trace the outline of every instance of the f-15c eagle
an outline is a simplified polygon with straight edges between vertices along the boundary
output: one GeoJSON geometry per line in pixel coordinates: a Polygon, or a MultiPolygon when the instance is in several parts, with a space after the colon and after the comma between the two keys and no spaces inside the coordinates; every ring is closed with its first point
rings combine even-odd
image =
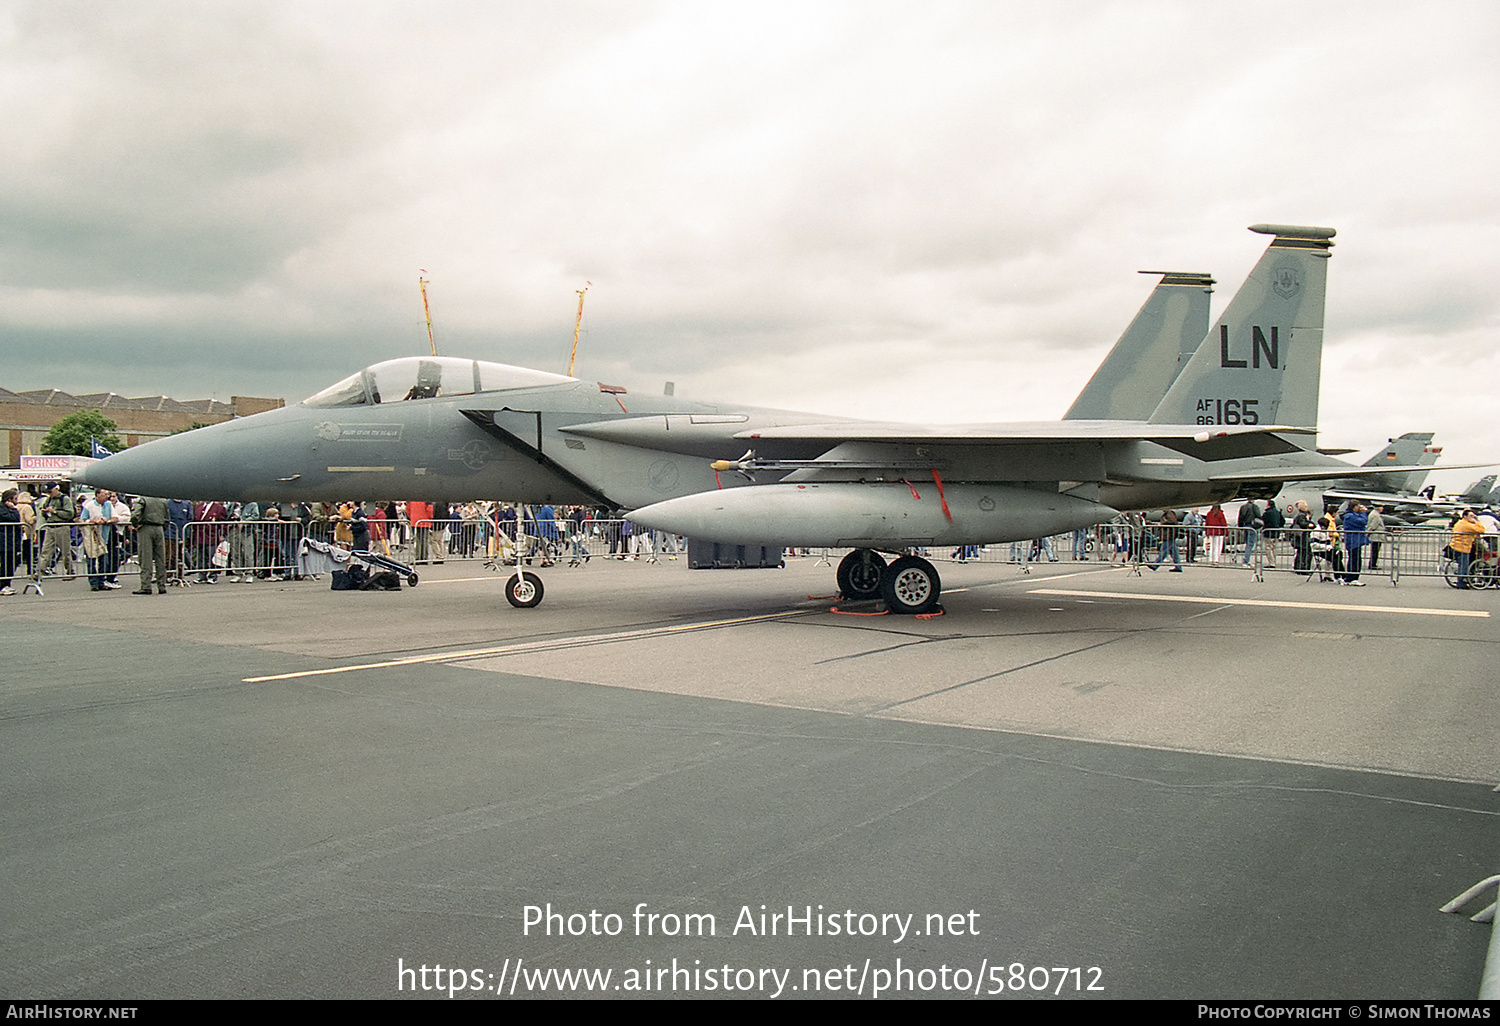
{"type": "MultiPolygon", "coordinates": [[[[536,370],[452,357],[412,357],[376,363],[290,407],[159,440],[106,458],[86,471],[85,482],[139,494],[248,501],[402,498],[441,501],[493,498],[525,503],[591,504],[629,510],[633,522],[697,539],[756,545],[850,547],[838,571],[839,587],[849,597],[881,597],[894,613],[920,613],[937,607],[940,575],[915,549],[1024,540],[1108,521],[1119,512],[1225,501],[1247,491],[1272,495],[1284,482],[1356,477],[1362,469],[1315,451],[1330,228],[1260,224],[1249,230],[1273,236],[1265,253],[1217,321],[1207,331],[1209,277],[1198,274],[1166,274],[1064,421],[940,426],[854,420],[666,396],[626,395],[623,389],[536,370]]],[[[512,604],[533,605],[542,592],[535,574],[522,570],[507,585],[512,604]]]]}

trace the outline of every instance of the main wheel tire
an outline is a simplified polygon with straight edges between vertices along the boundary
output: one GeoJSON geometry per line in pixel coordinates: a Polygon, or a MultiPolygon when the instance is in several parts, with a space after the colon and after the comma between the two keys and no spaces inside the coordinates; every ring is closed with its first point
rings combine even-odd
{"type": "Polygon", "coordinates": [[[932,564],[916,556],[903,556],[888,566],[881,575],[881,596],[890,612],[899,614],[912,615],[930,612],[937,607],[941,589],[940,577],[932,564]]]}
{"type": "Polygon", "coordinates": [[[871,600],[880,597],[882,574],[886,567],[886,561],[879,553],[868,549],[856,549],[845,556],[839,565],[836,574],[838,588],[845,598],[852,600],[871,600]]]}
{"type": "Polygon", "coordinates": [[[533,608],[541,602],[544,592],[543,584],[540,578],[533,574],[525,574],[517,573],[508,580],[505,587],[506,599],[515,608],[533,608]]]}
{"type": "Polygon", "coordinates": [[[414,588],[419,584],[419,576],[414,572],[407,575],[407,582],[409,587],[414,588]]]}
{"type": "Polygon", "coordinates": [[[1446,583],[1451,587],[1456,589],[1462,586],[1458,570],[1458,561],[1450,559],[1443,563],[1441,571],[1443,577],[1446,583]]]}

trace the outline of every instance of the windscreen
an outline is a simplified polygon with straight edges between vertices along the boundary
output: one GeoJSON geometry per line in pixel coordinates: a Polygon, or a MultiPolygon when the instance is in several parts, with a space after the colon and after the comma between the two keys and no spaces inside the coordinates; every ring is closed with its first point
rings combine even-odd
{"type": "Polygon", "coordinates": [[[331,407],[389,403],[570,382],[574,379],[561,375],[508,365],[446,357],[411,357],[377,363],[323,390],[304,401],[304,406],[331,407]]]}

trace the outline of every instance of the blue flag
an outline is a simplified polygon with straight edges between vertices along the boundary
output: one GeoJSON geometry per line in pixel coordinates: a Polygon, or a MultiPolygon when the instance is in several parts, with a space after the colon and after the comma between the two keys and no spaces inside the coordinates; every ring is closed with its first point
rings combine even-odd
{"type": "Polygon", "coordinates": [[[101,444],[92,435],[90,438],[90,453],[92,457],[101,459],[113,455],[113,452],[101,444]]]}

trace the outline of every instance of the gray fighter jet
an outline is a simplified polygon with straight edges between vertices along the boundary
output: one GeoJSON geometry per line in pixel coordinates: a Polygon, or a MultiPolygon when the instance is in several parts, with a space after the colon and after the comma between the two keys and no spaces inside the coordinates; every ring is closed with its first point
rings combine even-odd
{"type": "MultiPolygon", "coordinates": [[[[624,388],[511,366],[445,357],[412,357],[369,366],[294,406],[164,439],[109,457],[89,469],[86,482],[136,493],[249,501],[396,497],[440,501],[492,497],[527,503],[580,503],[632,510],[635,523],[701,540],[768,546],[828,546],[854,549],[838,568],[838,584],[846,596],[882,598],[895,613],[922,613],[937,607],[941,586],[936,568],[908,550],[1028,539],[1107,521],[1120,511],[1225,501],[1249,489],[1272,495],[1286,481],[1352,477],[1364,471],[1315,450],[1326,272],[1333,229],[1258,224],[1250,229],[1274,238],[1227,309],[1181,364],[1197,308],[1192,303],[1121,338],[1125,349],[1143,348],[1161,357],[1155,371],[1132,392],[1129,366],[1101,372],[1079,398],[1086,411],[1114,416],[1154,406],[1142,419],[1071,419],[1057,422],[939,426],[863,421],[627,392],[624,388]]],[[[535,576],[521,570],[506,587],[512,604],[534,605],[542,592],[535,576]]],[[[1198,275],[1182,287],[1204,291],[1206,279],[1198,275]]]]}
{"type": "MultiPolygon", "coordinates": [[[[1500,507],[1500,487],[1496,487],[1497,475],[1488,475],[1471,484],[1463,493],[1453,498],[1451,505],[1461,504],[1494,508],[1500,507]]],[[[1431,492],[1431,488],[1423,491],[1431,492]]]]}
{"type": "Polygon", "coordinates": [[[1316,515],[1327,506],[1358,501],[1370,506],[1384,505],[1392,509],[1420,510],[1433,505],[1432,500],[1417,494],[1430,470],[1437,462],[1443,448],[1431,445],[1434,432],[1410,432],[1389,440],[1386,447],[1363,464],[1366,477],[1322,482],[1303,482],[1285,487],[1274,500],[1290,514],[1298,501],[1305,501],[1316,515]],[[1420,467],[1425,469],[1374,473],[1369,471],[1382,466],[1393,467],[1420,467]]]}

